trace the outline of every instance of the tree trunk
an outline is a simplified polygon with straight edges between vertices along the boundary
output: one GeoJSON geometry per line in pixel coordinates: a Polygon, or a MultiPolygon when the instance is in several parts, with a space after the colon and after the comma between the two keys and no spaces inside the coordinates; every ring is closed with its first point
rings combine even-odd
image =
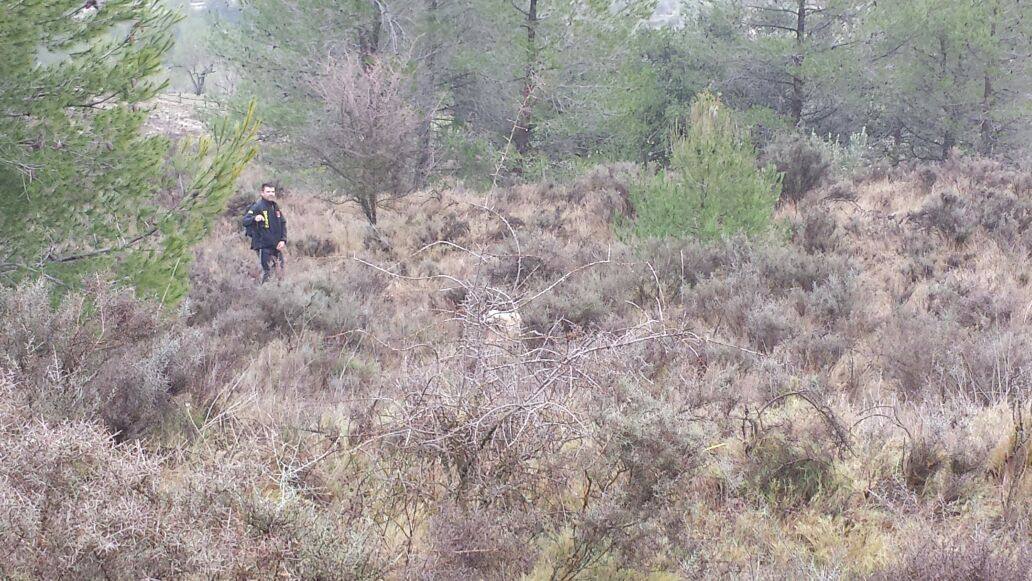
{"type": "MultiPolygon", "coordinates": [[[[958,113],[956,105],[948,101],[943,107],[945,126],[943,133],[941,148],[940,160],[945,161],[949,156],[950,152],[956,144],[956,138],[954,134],[953,127],[956,122],[958,113]]],[[[939,38],[940,62],[940,80],[945,81],[948,77],[948,60],[949,54],[945,35],[940,34],[939,38]]]]}
{"type": "Polygon", "coordinates": [[[797,4],[795,37],[796,51],[792,58],[795,69],[792,74],[792,85],[791,114],[793,122],[797,127],[801,122],[805,98],[804,94],[805,88],[801,69],[804,62],[804,46],[806,26],[806,17],[807,11],[806,0],[798,0],[797,4]]]}
{"type": "MultiPolygon", "coordinates": [[[[994,98],[992,73],[995,66],[995,60],[991,55],[986,64],[984,76],[982,111],[979,151],[982,155],[991,156],[995,145],[995,138],[992,120],[992,111],[994,98]]],[[[990,27],[990,51],[994,48],[992,44],[996,41],[998,12],[999,8],[998,4],[993,4],[990,27]]]]}
{"type": "Polygon", "coordinates": [[[424,186],[432,169],[433,162],[432,147],[433,120],[436,115],[435,93],[437,88],[436,61],[435,55],[439,47],[439,19],[438,14],[439,0],[426,0],[427,20],[429,27],[427,38],[428,53],[425,62],[425,72],[422,91],[428,111],[421,131],[419,149],[419,159],[417,163],[417,188],[424,186]]]}
{"type": "Polygon", "coordinates": [[[374,226],[377,224],[377,198],[375,194],[373,195],[359,197],[359,203],[362,211],[370,224],[374,226]]]}
{"type": "Polygon", "coordinates": [[[529,0],[529,6],[525,14],[525,27],[527,34],[527,58],[525,66],[525,73],[520,110],[517,116],[513,133],[513,145],[521,157],[529,153],[533,129],[532,108],[533,110],[532,96],[534,85],[537,81],[538,51],[536,40],[537,27],[540,22],[538,12],[538,0],[529,0]]]}
{"type": "Polygon", "coordinates": [[[383,16],[380,3],[376,0],[372,0],[370,3],[372,7],[372,17],[368,27],[363,29],[359,34],[360,51],[367,70],[371,63],[371,57],[377,54],[379,50],[383,16]]]}

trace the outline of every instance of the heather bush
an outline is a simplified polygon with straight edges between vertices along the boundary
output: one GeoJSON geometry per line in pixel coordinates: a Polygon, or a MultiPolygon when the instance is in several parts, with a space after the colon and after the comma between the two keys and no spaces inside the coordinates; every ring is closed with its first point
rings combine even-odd
{"type": "Polygon", "coordinates": [[[318,258],[332,256],[338,253],[338,247],[336,242],[332,239],[319,237],[309,234],[307,234],[291,243],[292,248],[298,255],[318,258]]]}
{"type": "Polygon", "coordinates": [[[691,425],[680,420],[672,403],[649,394],[648,388],[626,384],[616,386],[613,401],[606,397],[593,420],[593,442],[578,452],[579,461],[584,463],[584,494],[575,500],[575,509],[564,516],[563,526],[551,533],[552,544],[539,561],[535,577],[567,578],[588,577],[633,578],[647,571],[675,569],[681,560],[691,555],[693,547],[686,535],[688,525],[683,514],[674,507],[683,506],[690,482],[701,463],[699,435],[691,425]]]}
{"type": "Polygon", "coordinates": [[[543,290],[553,285],[552,289],[521,307],[523,320],[528,329],[539,335],[548,335],[551,331],[596,330],[616,331],[633,325],[636,318],[641,316],[641,309],[654,310],[659,296],[654,279],[645,266],[622,253],[610,257],[611,261],[594,264],[587,262],[582,264],[582,270],[572,266],[565,272],[554,272],[546,266],[534,268],[535,262],[525,260],[522,268],[538,272],[548,271],[552,278],[541,280],[538,284],[543,290]],[[570,273],[566,279],[560,278],[570,273]]]}
{"type": "Polygon", "coordinates": [[[199,387],[205,360],[196,334],[165,320],[157,305],[136,299],[130,291],[96,280],[79,293],[65,295],[55,306],[52,286],[42,281],[0,291],[0,315],[10,324],[0,339],[0,364],[13,374],[18,399],[38,417],[54,421],[67,420],[100,421],[120,439],[133,438],[158,425],[170,408],[170,397],[176,393],[199,387]]]}
{"type": "Polygon", "coordinates": [[[627,386],[617,392],[620,404],[609,409],[598,419],[597,433],[605,442],[605,469],[621,475],[617,494],[624,510],[635,511],[640,519],[646,519],[651,511],[661,511],[665,504],[665,499],[679,490],[698,462],[699,442],[691,427],[679,422],[675,411],[670,404],[640,388],[627,386]]]}
{"type": "Polygon", "coordinates": [[[749,311],[746,318],[746,334],[752,347],[765,353],[770,353],[780,344],[794,336],[798,331],[800,323],[794,311],[779,303],[763,303],[755,305],[749,311]]]}
{"type": "Polygon", "coordinates": [[[837,256],[815,256],[807,254],[792,246],[757,246],[753,252],[752,261],[761,279],[771,292],[782,294],[795,289],[801,289],[808,293],[825,284],[834,278],[847,279],[850,271],[847,259],[837,256]]]}
{"type": "Polygon", "coordinates": [[[517,249],[517,245],[512,239],[506,239],[493,245],[491,251],[496,259],[486,264],[485,272],[493,284],[510,288],[518,288],[533,282],[547,283],[560,277],[580,265],[575,262],[576,257],[571,256],[570,248],[553,236],[543,234],[523,243],[517,249]]]}
{"type": "Polygon", "coordinates": [[[953,319],[942,320],[926,314],[917,314],[901,311],[879,331],[878,354],[886,376],[909,398],[921,399],[935,397],[941,400],[956,396],[988,405],[1002,400],[1020,400],[1032,392],[1032,361],[1027,354],[1032,340],[1026,332],[994,328],[976,332],[961,326],[953,319]]]}
{"type": "Polygon", "coordinates": [[[901,311],[895,313],[890,322],[883,326],[878,338],[878,351],[886,377],[893,381],[905,398],[921,399],[938,390],[940,396],[944,395],[947,357],[961,331],[947,322],[938,320],[926,315],[901,311]]]}
{"type": "Polygon", "coordinates": [[[458,241],[469,233],[469,223],[454,211],[428,213],[409,216],[410,221],[418,219],[419,221],[416,225],[410,226],[415,232],[416,240],[419,245],[423,246],[441,241],[448,242],[458,241]]]}
{"type": "Polygon", "coordinates": [[[258,463],[240,458],[180,469],[169,479],[170,467],[138,446],[116,445],[98,425],[86,422],[51,423],[31,419],[26,410],[12,404],[17,386],[4,379],[0,387],[0,502],[0,542],[6,549],[0,556],[0,572],[13,577],[64,576],[75,578],[268,577],[281,575],[306,578],[379,578],[384,570],[369,538],[369,527],[361,521],[338,522],[313,505],[292,495],[266,499],[261,491],[266,470],[258,463]]]}
{"type": "Polygon", "coordinates": [[[833,216],[824,208],[817,207],[805,213],[799,223],[794,224],[793,233],[793,240],[800,245],[809,253],[825,253],[837,250],[841,243],[838,225],[833,216]]]}
{"type": "Polygon", "coordinates": [[[921,209],[911,215],[911,219],[927,227],[936,229],[949,240],[957,244],[963,244],[970,238],[978,224],[979,219],[974,208],[956,194],[951,192],[944,192],[939,195],[927,200],[921,209]]]}
{"type": "Polygon", "coordinates": [[[765,147],[759,160],[762,165],[771,164],[783,175],[780,201],[799,201],[808,193],[819,186],[828,178],[831,168],[821,148],[813,143],[820,140],[814,136],[807,136],[794,133],[780,135],[765,147]]]}
{"type": "Polygon", "coordinates": [[[980,157],[973,157],[961,155],[955,153],[933,169],[939,179],[955,183],[965,181],[996,191],[1008,191],[1020,197],[1032,192],[1032,173],[1025,169],[1007,165],[999,160],[980,157]]]}
{"type": "Polygon", "coordinates": [[[637,250],[641,260],[653,266],[658,276],[668,291],[686,293],[703,281],[718,273],[732,268],[738,263],[748,260],[749,245],[747,240],[741,237],[735,237],[730,239],[708,244],[695,240],[684,240],[672,239],[644,241],[637,250]]]}
{"type": "MultiPolygon", "coordinates": [[[[371,296],[365,293],[375,290],[358,288],[364,280],[357,270],[349,271],[351,276],[333,276],[328,272],[300,273],[277,283],[260,285],[252,294],[253,315],[263,321],[268,329],[284,335],[296,334],[307,329],[333,334],[363,328],[368,322],[368,310],[361,299],[371,296]]],[[[376,278],[376,274],[370,274],[369,278],[376,278]]]]}
{"type": "Polygon", "coordinates": [[[988,579],[1014,581],[1027,579],[1032,566],[1032,543],[1026,538],[1015,538],[983,531],[954,531],[941,535],[934,534],[938,527],[928,526],[905,545],[897,563],[875,574],[872,579],[880,581],[899,579],[958,581],[973,579],[988,579]]]}
{"type": "Polygon", "coordinates": [[[830,327],[841,321],[849,320],[853,314],[857,300],[855,285],[855,274],[848,271],[833,272],[822,282],[816,283],[810,292],[799,289],[791,291],[790,296],[795,300],[796,310],[800,315],[808,316],[826,327],[830,327]]]}
{"type": "Polygon", "coordinates": [[[951,319],[968,328],[986,330],[1007,325],[1020,307],[1013,293],[994,292],[971,282],[950,276],[932,285],[928,292],[928,312],[942,319],[951,319]]]}
{"type": "Polygon", "coordinates": [[[979,229],[1005,248],[1015,246],[1032,248],[1032,205],[1026,194],[1032,190],[1032,174],[1008,169],[998,162],[980,159],[952,158],[938,167],[922,166],[916,169],[920,182],[925,184],[926,194],[935,183],[940,191],[928,193],[921,209],[910,214],[909,218],[924,226],[936,230],[949,240],[962,244],[979,229]]]}
{"type": "Polygon", "coordinates": [[[802,368],[811,372],[825,372],[833,368],[851,346],[850,341],[838,333],[833,332],[824,334],[812,333],[797,335],[790,343],[787,348],[788,352],[795,353],[802,368]]]}

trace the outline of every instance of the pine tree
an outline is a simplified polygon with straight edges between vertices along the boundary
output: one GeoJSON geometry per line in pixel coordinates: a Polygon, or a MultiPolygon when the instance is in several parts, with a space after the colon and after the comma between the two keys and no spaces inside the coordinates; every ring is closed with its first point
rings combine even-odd
{"type": "Polygon", "coordinates": [[[185,251],[209,225],[214,211],[225,201],[242,166],[251,157],[255,124],[252,115],[237,127],[220,126],[213,137],[172,150],[168,140],[145,130],[149,101],[163,88],[162,59],[172,46],[171,29],[179,17],[155,0],[109,0],[100,4],[78,0],[21,0],[0,4],[0,170],[0,281],[7,284],[30,275],[42,275],[71,285],[83,273],[113,267],[122,278],[173,300],[182,294],[188,258],[185,251]]]}
{"type": "Polygon", "coordinates": [[[675,139],[671,156],[671,168],[645,180],[631,193],[636,212],[634,231],[640,237],[691,237],[710,240],[733,234],[759,235],[770,227],[774,207],[780,193],[780,175],[771,167],[757,169],[755,151],[746,134],[737,124],[731,112],[712,93],[701,93],[691,106],[690,125],[684,137],[675,139]]]}
{"type": "Polygon", "coordinates": [[[877,65],[870,68],[867,95],[879,105],[878,114],[884,131],[894,136],[899,157],[945,159],[954,147],[991,154],[999,147],[1022,137],[1015,132],[1026,126],[1030,115],[1028,103],[1030,69],[1032,61],[1032,4],[1015,0],[976,1],[972,0],[915,0],[908,2],[880,3],[871,20],[872,55],[869,59],[877,65]]]}

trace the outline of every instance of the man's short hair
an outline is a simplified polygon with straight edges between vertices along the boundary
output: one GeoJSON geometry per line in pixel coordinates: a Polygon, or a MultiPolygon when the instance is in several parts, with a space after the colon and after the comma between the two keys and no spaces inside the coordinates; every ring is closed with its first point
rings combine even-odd
{"type": "Polygon", "coordinates": [[[263,191],[267,188],[276,189],[276,185],[272,183],[262,183],[259,190],[263,191]]]}

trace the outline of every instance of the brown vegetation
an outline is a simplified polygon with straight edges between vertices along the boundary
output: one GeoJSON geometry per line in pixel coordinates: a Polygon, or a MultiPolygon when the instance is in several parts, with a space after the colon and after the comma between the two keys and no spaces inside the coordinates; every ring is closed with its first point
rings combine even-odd
{"type": "Polygon", "coordinates": [[[634,578],[665,573],[675,577],[1024,578],[1032,563],[1032,433],[1030,335],[1028,176],[977,160],[959,160],[855,181],[851,196],[833,195],[843,184],[818,187],[781,210],[793,240],[624,243],[612,233],[612,216],[626,210],[621,170],[600,169],[568,185],[540,184],[476,194],[459,189],[407,197],[379,216],[380,236],[371,241],[359,213],[299,196],[284,201],[296,239],[285,279],[257,287],[248,273],[254,258],[230,221],[204,244],[192,269],[193,289],[184,313],[167,317],[100,282],[52,307],[42,284],[0,296],[3,318],[0,435],[0,573],[7,575],[296,577],[307,578],[634,578]],[[498,313],[518,313],[522,332],[498,326],[498,313]]]}

